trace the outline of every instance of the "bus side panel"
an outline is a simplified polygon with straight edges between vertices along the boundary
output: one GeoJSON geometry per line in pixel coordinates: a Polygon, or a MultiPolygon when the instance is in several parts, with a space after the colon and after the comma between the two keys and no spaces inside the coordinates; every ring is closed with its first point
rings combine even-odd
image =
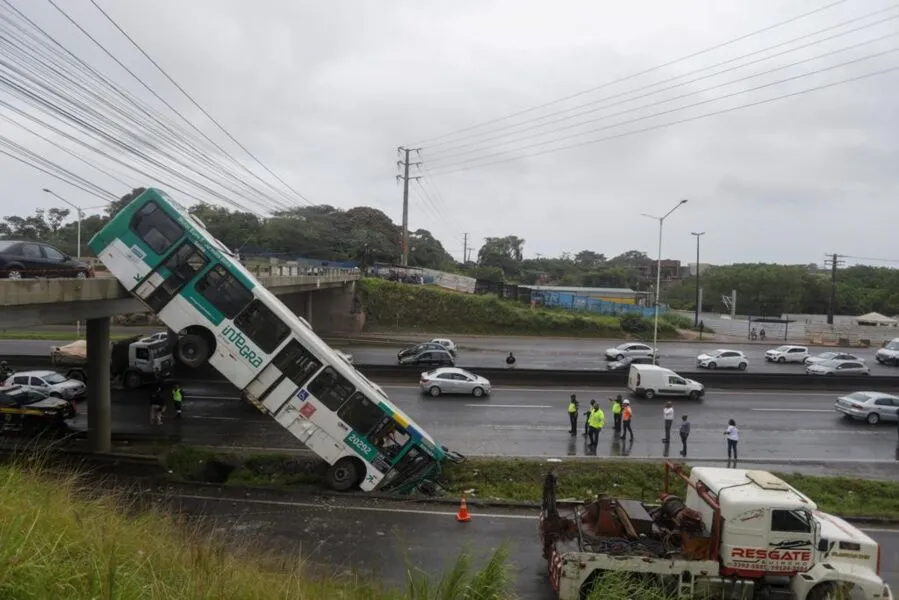
{"type": "Polygon", "coordinates": [[[297,385],[290,380],[285,378],[282,382],[265,397],[262,405],[274,415],[277,415],[280,410],[285,406],[287,402],[298,390],[297,385]]]}
{"type": "Polygon", "coordinates": [[[152,267],[145,262],[146,254],[135,245],[129,248],[121,239],[115,237],[97,256],[110,272],[127,290],[132,291],[136,285],[150,273],[152,267]]]}
{"type": "Polygon", "coordinates": [[[336,440],[314,424],[304,418],[300,415],[288,429],[294,436],[329,464],[333,464],[343,456],[348,454],[344,445],[336,440]]]}

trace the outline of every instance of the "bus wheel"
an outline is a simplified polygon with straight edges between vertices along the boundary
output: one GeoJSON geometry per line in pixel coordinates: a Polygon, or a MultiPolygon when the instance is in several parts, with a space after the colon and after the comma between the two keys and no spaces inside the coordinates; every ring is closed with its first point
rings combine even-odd
{"type": "Polygon", "coordinates": [[[336,491],[347,491],[353,487],[358,483],[360,476],[358,463],[354,458],[346,457],[341,459],[329,468],[326,474],[326,482],[329,487],[336,491]]]}
{"type": "Polygon", "coordinates": [[[193,368],[197,368],[206,363],[209,357],[209,346],[206,340],[199,335],[193,334],[189,334],[180,338],[177,345],[176,352],[178,361],[187,366],[193,368]]]}

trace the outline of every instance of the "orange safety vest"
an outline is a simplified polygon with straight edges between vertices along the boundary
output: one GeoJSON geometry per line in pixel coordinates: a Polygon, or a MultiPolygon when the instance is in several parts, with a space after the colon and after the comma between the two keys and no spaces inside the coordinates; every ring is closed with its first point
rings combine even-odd
{"type": "Polygon", "coordinates": [[[622,417],[624,421],[630,421],[632,416],[632,411],[630,407],[631,406],[625,406],[623,410],[623,414],[622,417]]]}

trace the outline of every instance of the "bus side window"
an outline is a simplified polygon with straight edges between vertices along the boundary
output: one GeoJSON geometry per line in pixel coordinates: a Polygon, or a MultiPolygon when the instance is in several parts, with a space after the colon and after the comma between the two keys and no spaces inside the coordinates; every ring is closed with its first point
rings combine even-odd
{"type": "Polygon", "coordinates": [[[322,366],[321,362],[296,340],[291,340],[275,357],[272,364],[296,385],[301,388],[322,366]]]}
{"type": "Polygon", "coordinates": [[[308,391],[327,407],[332,411],[336,411],[339,407],[345,403],[355,390],[354,384],[351,383],[329,366],[322,371],[316,378],[311,381],[307,387],[308,391]]]}
{"type": "Polygon", "coordinates": [[[250,303],[234,320],[234,325],[239,329],[258,347],[267,354],[271,354],[284,340],[288,335],[290,331],[287,325],[268,308],[262,301],[257,298],[250,303]]]}
{"type": "Polygon", "coordinates": [[[368,437],[377,448],[391,460],[396,457],[409,441],[411,436],[393,419],[386,416],[368,437]]]}
{"type": "Polygon", "coordinates": [[[237,314],[254,299],[252,292],[219,263],[205,274],[194,286],[199,294],[228,319],[234,319],[237,314]]]}
{"type": "Polygon", "coordinates": [[[157,203],[150,201],[137,211],[131,220],[130,226],[140,239],[145,243],[158,255],[165,254],[184,234],[184,230],[175,220],[165,213],[157,203]]]}
{"type": "Polygon", "coordinates": [[[354,430],[363,435],[376,446],[379,450],[390,458],[394,458],[410,439],[409,435],[399,424],[383,411],[379,405],[360,392],[356,392],[340,409],[336,414],[354,430]]]}

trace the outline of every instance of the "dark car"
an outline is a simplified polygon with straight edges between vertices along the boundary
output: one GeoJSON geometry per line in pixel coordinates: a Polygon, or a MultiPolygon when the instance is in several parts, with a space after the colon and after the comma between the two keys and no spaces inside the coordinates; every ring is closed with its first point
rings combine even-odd
{"type": "Polygon", "coordinates": [[[444,348],[438,349],[428,349],[413,355],[408,355],[400,359],[400,365],[443,366],[455,366],[455,361],[452,355],[444,348]]]}
{"type": "Polygon", "coordinates": [[[628,370],[632,364],[653,364],[653,358],[646,356],[631,356],[629,357],[625,357],[617,361],[607,362],[607,370],[612,371],[628,370]]]}
{"type": "Polygon", "coordinates": [[[398,361],[402,364],[404,358],[417,355],[430,350],[442,350],[448,352],[447,347],[435,342],[426,342],[405,348],[398,353],[397,356],[398,361]]]}
{"type": "Polygon", "coordinates": [[[27,432],[37,433],[46,431],[60,433],[68,430],[67,420],[75,417],[75,408],[71,402],[60,398],[52,397],[41,391],[15,385],[0,388],[0,430],[4,431],[27,432]]]}
{"type": "Polygon", "coordinates": [[[28,277],[63,278],[84,278],[93,277],[93,270],[87,263],[77,260],[48,244],[32,241],[0,240],[0,277],[11,279],[22,279],[28,277]]]}

